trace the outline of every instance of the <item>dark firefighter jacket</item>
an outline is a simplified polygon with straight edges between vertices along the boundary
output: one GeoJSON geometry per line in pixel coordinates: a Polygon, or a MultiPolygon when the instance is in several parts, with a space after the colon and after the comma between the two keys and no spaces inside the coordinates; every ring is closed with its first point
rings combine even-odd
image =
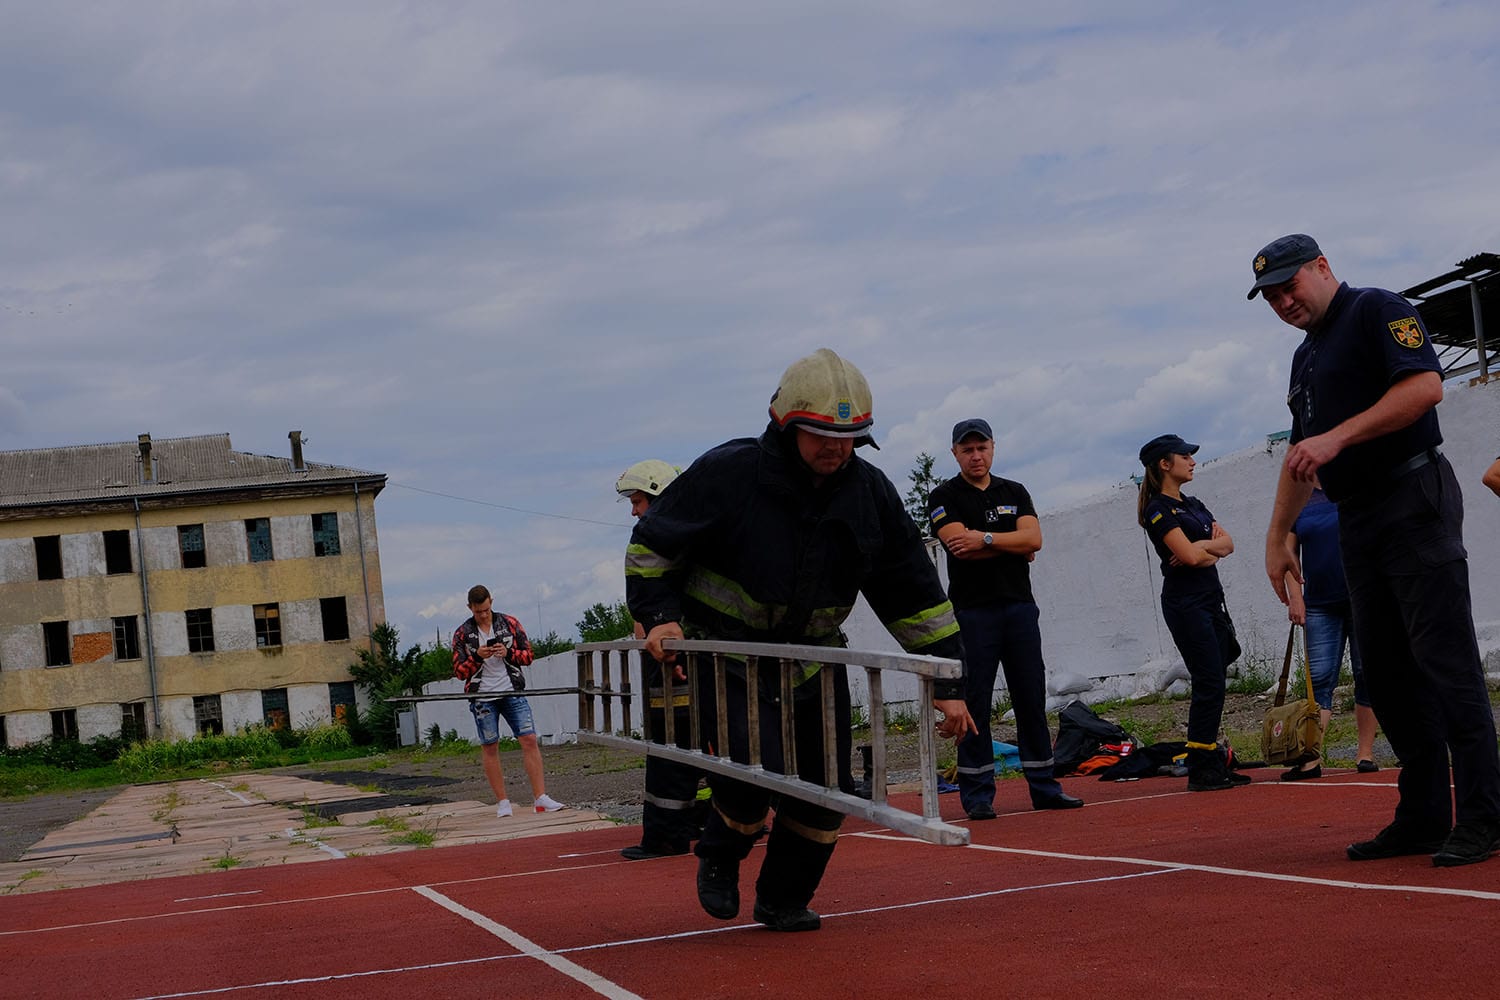
{"type": "MultiPolygon", "coordinates": [[[[732,641],[843,646],[841,627],[860,593],[906,652],[962,659],[962,648],[955,616],[913,522],[886,475],[857,456],[818,487],[795,453],[791,436],[771,427],[757,439],[735,439],[708,451],[688,468],[636,523],[626,557],[627,602],[632,615],[648,628],[665,621],[679,621],[688,634],[732,641]]],[[[937,698],[962,698],[962,681],[937,682],[937,698]]],[[[804,679],[817,671],[812,663],[804,679]]]]}

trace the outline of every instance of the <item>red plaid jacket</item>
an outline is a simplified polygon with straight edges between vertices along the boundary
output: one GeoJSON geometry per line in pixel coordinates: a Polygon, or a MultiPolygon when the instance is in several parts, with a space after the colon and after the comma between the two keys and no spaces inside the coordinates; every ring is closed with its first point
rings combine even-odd
{"type": "MultiPolygon", "coordinates": [[[[464,689],[467,694],[476,691],[484,660],[476,654],[481,642],[477,624],[472,616],[454,631],[451,647],[454,676],[465,682],[464,689]]],[[[524,690],[525,678],[521,668],[534,662],[533,648],[518,619],[495,611],[492,626],[498,636],[508,631],[511,637],[505,657],[507,671],[516,690],[524,690]]]]}

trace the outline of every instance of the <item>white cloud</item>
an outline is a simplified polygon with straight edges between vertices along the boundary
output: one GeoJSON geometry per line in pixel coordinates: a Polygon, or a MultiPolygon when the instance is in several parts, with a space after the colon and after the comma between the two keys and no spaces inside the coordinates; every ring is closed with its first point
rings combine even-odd
{"type": "Polygon", "coordinates": [[[1290,5],[1239,11],[1165,0],[1135,5],[1066,2],[1013,10],[980,3],[764,3],[752,9],[708,6],[345,3],[183,6],[152,3],[12,6],[0,47],[0,210],[16,239],[0,242],[0,448],[229,431],[240,449],[280,454],[294,426],[309,435],[311,458],[389,473],[393,484],[377,500],[387,609],[414,634],[462,613],[463,590],[481,578],[535,630],[569,632],[585,606],[619,597],[618,558],[630,527],[610,488],[621,467],[650,454],[684,464],[720,440],[759,432],[777,375],[797,356],[831,345],[863,368],[875,390],[880,463],[899,484],[922,449],[947,467],[948,427],[962,416],[985,414],[1000,436],[1000,465],[1048,505],[1071,503],[1130,474],[1139,442],[1168,429],[1199,439],[1211,458],[1286,426],[1285,371],[1297,336],[1245,295],[1255,248],[1288,230],[1314,232],[1348,281],[1403,288],[1476,251],[1500,249],[1500,222],[1483,210],[1500,167],[1500,143],[1459,96],[1496,91],[1500,10],[1478,2],[1290,5]]]}

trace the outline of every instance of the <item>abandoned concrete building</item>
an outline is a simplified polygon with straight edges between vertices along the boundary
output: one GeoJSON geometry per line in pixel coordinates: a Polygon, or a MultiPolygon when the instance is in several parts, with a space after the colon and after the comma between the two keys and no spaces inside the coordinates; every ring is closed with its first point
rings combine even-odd
{"type": "Polygon", "coordinates": [[[104,734],[174,739],[256,723],[299,728],[340,716],[357,698],[348,668],[384,616],[373,501],[387,481],[383,474],[304,461],[302,432],[293,431],[289,459],[233,451],[227,434],[68,447],[0,452],[0,745],[16,746],[51,737],[87,740],[104,734]]]}

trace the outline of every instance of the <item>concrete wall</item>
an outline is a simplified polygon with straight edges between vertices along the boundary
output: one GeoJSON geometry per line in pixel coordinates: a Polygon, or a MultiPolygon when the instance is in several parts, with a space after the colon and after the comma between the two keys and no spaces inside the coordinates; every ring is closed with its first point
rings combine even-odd
{"type": "MultiPolygon", "coordinates": [[[[1186,671],[1161,619],[1159,563],[1136,519],[1137,487],[1126,482],[1100,496],[1064,510],[1039,512],[1045,544],[1032,568],[1033,586],[1041,612],[1044,654],[1048,665],[1048,702],[1054,710],[1077,697],[1089,702],[1186,689],[1186,671]]],[[[1236,541],[1236,553],[1218,565],[1226,597],[1245,655],[1238,666],[1280,664],[1288,626],[1285,608],[1275,598],[1263,570],[1264,538],[1286,442],[1259,445],[1201,463],[1187,492],[1203,500],[1236,541]]],[[[1483,385],[1448,385],[1439,413],[1445,437],[1444,450],[1455,468],[1466,499],[1465,539],[1468,550],[1476,631],[1490,674],[1500,673],[1500,500],[1478,483],[1481,475],[1500,452],[1500,382],[1483,385]]],[[[530,699],[544,743],[570,738],[576,728],[576,701],[569,696],[530,699]]],[[[893,650],[898,647],[862,600],[844,626],[852,648],[893,650]]],[[[568,652],[539,662],[527,670],[531,688],[576,685],[576,659],[568,652]]],[[[434,722],[472,738],[474,727],[464,701],[423,704],[418,713],[424,729],[434,722]]],[[[887,705],[908,709],[916,696],[916,680],[888,672],[883,680],[887,705]]],[[[850,670],[855,705],[869,703],[862,670],[850,670]]],[[[444,682],[427,690],[459,690],[458,682],[444,682]]],[[[1163,428],[1191,438],[1192,427],[1163,428]]],[[[1121,456],[1122,466],[1129,467],[1135,456],[1121,456]]],[[[944,559],[936,559],[945,578],[944,559]]]]}

